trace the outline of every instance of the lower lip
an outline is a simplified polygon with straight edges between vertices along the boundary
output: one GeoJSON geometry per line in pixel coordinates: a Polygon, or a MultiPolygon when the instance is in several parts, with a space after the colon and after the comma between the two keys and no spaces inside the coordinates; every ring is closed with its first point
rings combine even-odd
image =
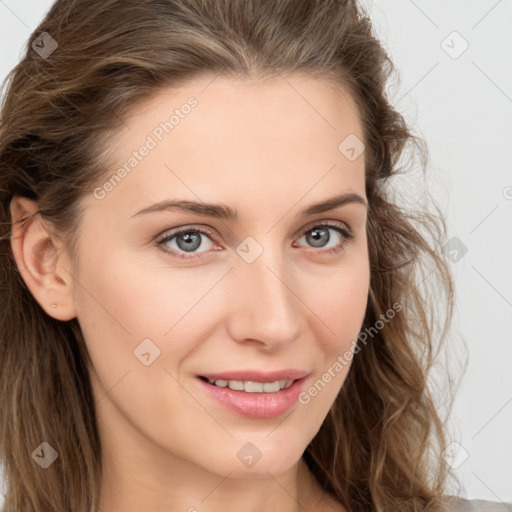
{"type": "Polygon", "coordinates": [[[198,377],[197,379],[209,395],[229,409],[234,412],[247,417],[259,419],[267,419],[277,417],[289,410],[294,404],[298,402],[298,397],[303,387],[306,377],[297,380],[288,388],[272,393],[252,393],[241,391],[233,390],[227,387],[221,388],[207,382],[198,377]]]}

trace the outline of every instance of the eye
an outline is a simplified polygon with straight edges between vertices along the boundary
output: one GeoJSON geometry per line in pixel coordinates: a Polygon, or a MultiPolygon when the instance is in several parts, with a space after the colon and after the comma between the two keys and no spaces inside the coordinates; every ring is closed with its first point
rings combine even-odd
{"type": "Polygon", "coordinates": [[[178,257],[182,258],[186,258],[190,257],[182,253],[192,253],[192,254],[205,252],[212,248],[213,243],[210,237],[214,234],[208,230],[190,227],[186,228],[180,228],[166,235],[157,241],[158,245],[170,248],[172,250],[164,249],[168,252],[170,252],[178,257]],[[204,250],[198,251],[203,243],[203,238],[206,238],[209,242],[204,250]]]}
{"type": "Polygon", "coordinates": [[[303,233],[299,241],[303,239],[312,247],[318,249],[324,249],[321,253],[335,253],[344,249],[346,244],[354,238],[354,235],[351,230],[339,224],[328,223],[324,223],[306,229],[303,233]],[[334,231],[334,236],[330,234],[334,231]],[[328,245],[331,241],[332,245],[328,245]]]}
{"type": "MultiPolygon", "coordinates": [[[[195,254],[199,254],[207,252],[212,249],[215,245],[212,239],[214,236],[214,232],[204,228],[192,227],[179,228],[169,233],[164,234],[161,238],[157,239],[156,243],[165,251],[176,257],[183,259],[193,258],[195,254]],[[207,241],[206,245],[203,240],[207,241]]],[[[303,230],[299,241],[303,239],[314,249],[322,249],[319,251],[312,251],[324,254],[336,253],[344,249],[346,244],[355,237],[352,231],[343,225],[331,223],[323,223],[303,230]]],[[[294,242],[293,247],[299,246],[294,242]]]]}

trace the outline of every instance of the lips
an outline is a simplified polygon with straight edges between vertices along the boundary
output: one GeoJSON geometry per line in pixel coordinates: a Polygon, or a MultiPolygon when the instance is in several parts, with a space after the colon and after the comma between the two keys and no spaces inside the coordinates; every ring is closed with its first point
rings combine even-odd
{"type": "Polygon", "coordinates": [[[254,419],[269,419],[278,417],[298,405],[298,397],[305,385],[307,373],[302,372],[286,370],[282,371],[267,373],[250,371],[246,372],[228,372],[216,374],[209,374],[216,380],[241,380],[246,381],[252,379],[257,382],[273,382],[281,377],[295,377],[299,375],[305,376],[294,380],[290,387],[274,392],[249,392],[237,390],[233,390],[228,387],[219,387],[209,382],[205,375],[196,379],[199,386],[210,400],[236,414],[254,419]]]}
{"type": "Polygon", "coordinates": [[[250,381],[264,383],[269,383],[281,380],[296,380],[301,379],[309,374],[309,372],[297,369],[286,369],[269,372],[265,372],[256,370],[247,370],[229,371],[217,373],[207,373],[199,375],[198,376],[204,379],[234,381],[250,381]]]}

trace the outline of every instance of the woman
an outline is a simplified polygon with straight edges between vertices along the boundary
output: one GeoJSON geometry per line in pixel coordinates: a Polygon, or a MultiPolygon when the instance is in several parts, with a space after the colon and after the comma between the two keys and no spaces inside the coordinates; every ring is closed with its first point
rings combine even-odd
{"type": "Polygon", "coordinates": [[[430,212],[406,212],[388,198],[387,182],[400,171],[398,161],[408,143],[423,149],[384,94],[392,66],[361,9],[351,1],[121,0],[58,0],[35,32],[25,56],[11,74],[2,109],[0,147],[2,233],[1,450],[7,489],[4,511],[225,511],[230,509],[295,511],[462,510],[472,504],[445,495],[449,468],[441,454],[446,446],[444,428],[426,382],[439,343],[445,337],[453,306],[452,279],[440,248],[444,234],[443,218],[430,212]],[[427,284],[445,299],[445,320],[436,332],[427,284]]]}

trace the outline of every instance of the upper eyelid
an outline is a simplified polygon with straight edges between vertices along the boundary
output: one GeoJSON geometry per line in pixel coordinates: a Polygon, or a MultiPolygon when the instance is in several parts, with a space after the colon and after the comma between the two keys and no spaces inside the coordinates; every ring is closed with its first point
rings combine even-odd
{"type": "MultiPolygon", "coordinates": [[[[203,225],[189,224],[191,225],[186,225],[168,229],[156,237],[157,240],[161,240],[170,237],[177,236],[182,231],[192,231],[196,230],[204,233],[214,238],[216,230],[203,225]]],[[[338,227],[345,227],[348,232],[353,233],[350,225],[346,222],[331,219],[329,220],[320,220],[312,221],[295,232],[294,236],[301,236],[306,232],[312,229],[312,228],[328,224],[334,224],[338,227]]]]}
{"type": "Polygon", "coordinates": [[[307,224],[296,233],[302,233],[306,232],[315,227],[325,225],[333,224],[339,227],[345,227],[348,231],[352,231],[349,224],[346,222],[330,219],[332,220],[321,220],[313,221],[307,224]]]}
{"type": "Polygon", "coordinates": [[[178,227],[175,228],[171,228],[157,235],[156,240],[160,241],[166,238],[172,238],[180,234],[180,232],[192,232],[196,231],[204,233],[210,236],[214,236],[215,232],[210,228],[204,226],[194,225],[187,225],[178,227]]]}

